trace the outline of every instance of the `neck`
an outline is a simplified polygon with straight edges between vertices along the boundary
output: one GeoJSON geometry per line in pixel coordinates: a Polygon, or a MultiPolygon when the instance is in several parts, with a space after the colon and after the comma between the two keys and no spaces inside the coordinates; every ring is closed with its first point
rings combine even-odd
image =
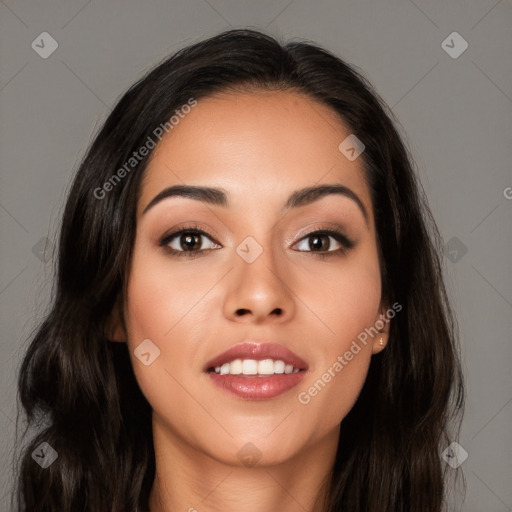
{"type": "Polygon", "coordinates": [[[241,510],[253,512],[267,512],[274,509],[283,512],[325,512],[325,503],[327,488],[335,458],[338,441],[339,429],[335,430],[315,444],[306,447],[290,458],[280,463],[266,466],[258,464],[252,467],[224,463],[188,444],[187,440],[178,436],[153,418],[153,432],[156,461],[156,473],[149,501],[149,512],[237,512],[241,510]]]}

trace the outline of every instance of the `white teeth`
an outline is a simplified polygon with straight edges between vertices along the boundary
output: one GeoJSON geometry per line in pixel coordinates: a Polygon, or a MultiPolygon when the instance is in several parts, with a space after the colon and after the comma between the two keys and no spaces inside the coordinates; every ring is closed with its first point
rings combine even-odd
{"type": "Polygon", "coordinates": [[[273,374],[274,372],[274,364],[272,360],[273,359],[267,359],[263,360],[258,361],[258,374],[269,375],[273,374]]]}
{"type": "Polygon", "coordinates": [[[242,365],[242,373],[245,375],[254,375],[258,373],[258,362],[255,360],[245,359],[247,360],[243,360],[242,365]]]}
{"type": "Polygon", "coordinates": [[[281,360],[266,359],[262,360],[244,359],[235,359],[229,363],[225,363],[221,366],[215,367],[215,373],[222,375],[261,375],[286,374],[295,373],[299,371],[298,369],[294,369],[293,365],[286,364],[281,360]]]}
{"type": "Polygon", "coordinates": [[[242,374],[243,368],[242,361],[241,359],[237,359],[229,363],[230,367],[230,369],[229,373],[233,375],[237,375],[242,374]]]}
{"type": "Polygon", "coordinates": [[[285,370],[285,364],[283,361],[279,360],[278,360],[274,362],[274,373],[279,374],[283,374],[285,370]]]}

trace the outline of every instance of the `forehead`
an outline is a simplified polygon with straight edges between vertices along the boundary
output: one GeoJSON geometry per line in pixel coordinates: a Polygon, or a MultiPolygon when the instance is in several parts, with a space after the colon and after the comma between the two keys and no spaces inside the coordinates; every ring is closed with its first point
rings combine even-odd
{"type": "Polygon", "coordinates": [[[294,190],[324,183],[339,183],[352,189],[361,199],[368,211],[372,211],[369,192],[364,177],[362,158],[351,161],[339,150],[338,145],[351,134],[336,113],[328,107],[302,94],[288,91],[268,91],[255,93],[225,93],[199,100],[196,105],[174,119],[173,128],[163,137],[154,150],[143,179],[138,208],[139,216],[145,207],[163,188],[179,184],[204,185],[228,190],[231,205],[243,207],[252,199],[269,204],[275,202],[276,206],[294,190]]]}

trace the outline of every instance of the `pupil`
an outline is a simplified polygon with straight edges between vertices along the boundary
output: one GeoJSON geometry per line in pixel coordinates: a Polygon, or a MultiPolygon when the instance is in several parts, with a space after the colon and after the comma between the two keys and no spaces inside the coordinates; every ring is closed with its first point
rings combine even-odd
{"type": "Polygon", "coordinates": [[[313,242],[311,245],[312,247],[317,249],[321,249],[323,239],[327,237],[324,235],[320,235],[322,236],[314,236],[313,238],[313,242]]]}
{"type": "Polygon", "coordinates": [[[194,248],[194,244],[198,244],[198,235],[189,234],[185,234],[183,235],[182,236],[182,242],[184,246],[188,249],[192,249],[194,248]]]}

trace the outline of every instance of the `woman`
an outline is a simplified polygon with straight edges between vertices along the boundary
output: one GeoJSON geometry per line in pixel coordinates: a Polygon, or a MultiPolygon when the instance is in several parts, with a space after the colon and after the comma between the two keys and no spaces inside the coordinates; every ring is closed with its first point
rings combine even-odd
{"type": "Polygon", "coordinates": [[[180,510],[437,512],[445,509],[449,471],[439,454],[452,442],[451,423],[463,412],[463,383],[457,351],[456,327],[445,292],[440,261],[440,237],[414,173],[411,159],[383,102],[359,72],[325,50],[300,41],[284,45],[257,31],[232,30],[185,48],[163,62],[129,90],[114,108],[79,167],[64,210],[53,308],[35,334],[20,371],[19,394],[30,425],[40,427],[21,457],[19,499],[29,511],[176,511],[180,510]]]}

